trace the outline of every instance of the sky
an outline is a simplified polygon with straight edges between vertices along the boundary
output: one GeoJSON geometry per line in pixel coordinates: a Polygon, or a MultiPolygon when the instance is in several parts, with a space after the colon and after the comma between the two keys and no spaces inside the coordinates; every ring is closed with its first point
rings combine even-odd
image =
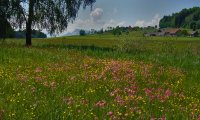
{"type": "Polygon", "coordinates": [[[97,0],[94,4],[92,10],[90,6],[85,9],[80,9],[76,19],[73,23],[69,23],[67,30],[63,33],[60,35],[72,32],[76,29],[83,29],[88,30],[93,29],[97,29],[97,30],[102,28],[106,29],[107,27],[126,26],[138,26],[142,27],[149,26],[154,26],[159,24],[159,20],[165,15],[170,15],[173,13],[178,12],[185,8],[191,8],[195,6],[200,6],[200,0],[97,0]]]}

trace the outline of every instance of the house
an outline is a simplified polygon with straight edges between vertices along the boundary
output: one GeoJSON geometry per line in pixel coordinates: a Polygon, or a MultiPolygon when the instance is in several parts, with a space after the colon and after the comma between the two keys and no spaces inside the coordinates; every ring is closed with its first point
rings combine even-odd
{"type": "Polygon", "coordinates": [[[161,36],[165,36],[167,34],[163,31],[160,31],[156,33],[158,34],[156,35],[161,36]]]}
{"type": "Polygon", "coordinates": [[[157,32],[153,32],[151,33],[146,33],[145,36],[147,37],[154,36],[158,36],[157,32]]]}
{"type": "Polygon", "coordinates": [[[198,37],[199,35],[198,31],[190,31],[189,34],[190,37],[198,37]]]}
{"type": "Polygon", "coordinates": [[[181,30],[177,28],[165,28],[167,29],[163,29],[162,32],[164,32],[166,36],[177,36],[177,34],[181,32],[181,30]]]}
{"type": "Polygon", "coordinates": [[[152,32],[144,34],[146,36],[180,36],[181,35],[193,37],[198,37],[200,34],[199,35],[200,32],[196,31],[192,31],[188,32],[186,30],[185,30],[181,31],[181,29],[175,28],[164,28],[166,29],[161,29],[157,31],[159,32],[152,32]],[[185,31],[187,32],[185,33],[184,34],[185,31]]]}
{"type": "Polygon", "coordinates": [[[164,28],[166,29],[162,29],[157,32],[153,32],[145,34],[145,36],[176,36],[182,31],[180,29],[176,28],[164,28]]]}
{"type": "Polygon", "coordinates": [[[147,33],[145,35],[146,37],[151,36],[165,36],[165,32],[161,31],[157,32],[155,32],[147,33]]]}

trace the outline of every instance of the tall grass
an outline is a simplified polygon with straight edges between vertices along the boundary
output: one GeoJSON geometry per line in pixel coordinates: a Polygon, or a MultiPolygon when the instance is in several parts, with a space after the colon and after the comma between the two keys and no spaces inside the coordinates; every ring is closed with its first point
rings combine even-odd
{"type": "Polygon", "coordinates": [[[25,40],[7,40],[6,43],[0,44],[0,119],[18,119],[22,120],[33,119],[125,119],[198,119],[200,116],[200,91],[199,87],[200,73],[200,41],[196,38],[177,38],[169,40],[166,38],[148,38],[125,36],[115,37],[109,36],[97,36],[73,37],[45,39],[33,39],[34,46],[27,48],[23,45],[25,40]]]}

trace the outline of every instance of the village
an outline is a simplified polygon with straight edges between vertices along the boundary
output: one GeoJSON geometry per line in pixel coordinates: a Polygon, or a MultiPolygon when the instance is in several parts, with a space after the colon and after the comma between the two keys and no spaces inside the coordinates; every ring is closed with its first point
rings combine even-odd
{"type": "Polygon", "coordinates": [[[171,37],[169,36],[174,37],[178,36],[191,37],[197,37],[199,36],[199,32],[196,30],[185,30],[185,29],[183,30],[179,28],[163,28],[165,29],[160,29],[156,32],[152,32],[146,33],[143,35],[147,37],[150,36],[166,36],[171,37]]]}

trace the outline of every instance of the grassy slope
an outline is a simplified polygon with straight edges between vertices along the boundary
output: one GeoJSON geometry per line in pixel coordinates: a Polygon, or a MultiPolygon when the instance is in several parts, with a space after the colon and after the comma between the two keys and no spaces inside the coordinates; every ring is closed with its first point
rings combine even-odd
{"type": "Polygon", "coordinates": [[[114,37],[111,35],[96,35],[81,37],[77,36],[71,37],[44,39],[33,39],[34,46],[31,48],[23,48],[24,40],[8,40],[6,45],[0,45],[1,49],[0,54],[0,97],[0,118],[9,119],[69,119],[73,119],[116,118],[123,119],[137,118],[141,119],[146,118],[157,118],[166,117],[169,119],[182,119],[191,118],[198,119],[200,112],[200,92],[199,86],[200,74],[200,42],[199,38],[161,38],[157,37],[153,38],[133,37],[136,33],[132,33],[128,36],[124,35],[119,37],[114,37]],[[117,48],[124,48],[120,51],[116,50],[111,50],[108,48],[117,48]],[[103,47],[108,49],[101,49],[103,47]]]}

